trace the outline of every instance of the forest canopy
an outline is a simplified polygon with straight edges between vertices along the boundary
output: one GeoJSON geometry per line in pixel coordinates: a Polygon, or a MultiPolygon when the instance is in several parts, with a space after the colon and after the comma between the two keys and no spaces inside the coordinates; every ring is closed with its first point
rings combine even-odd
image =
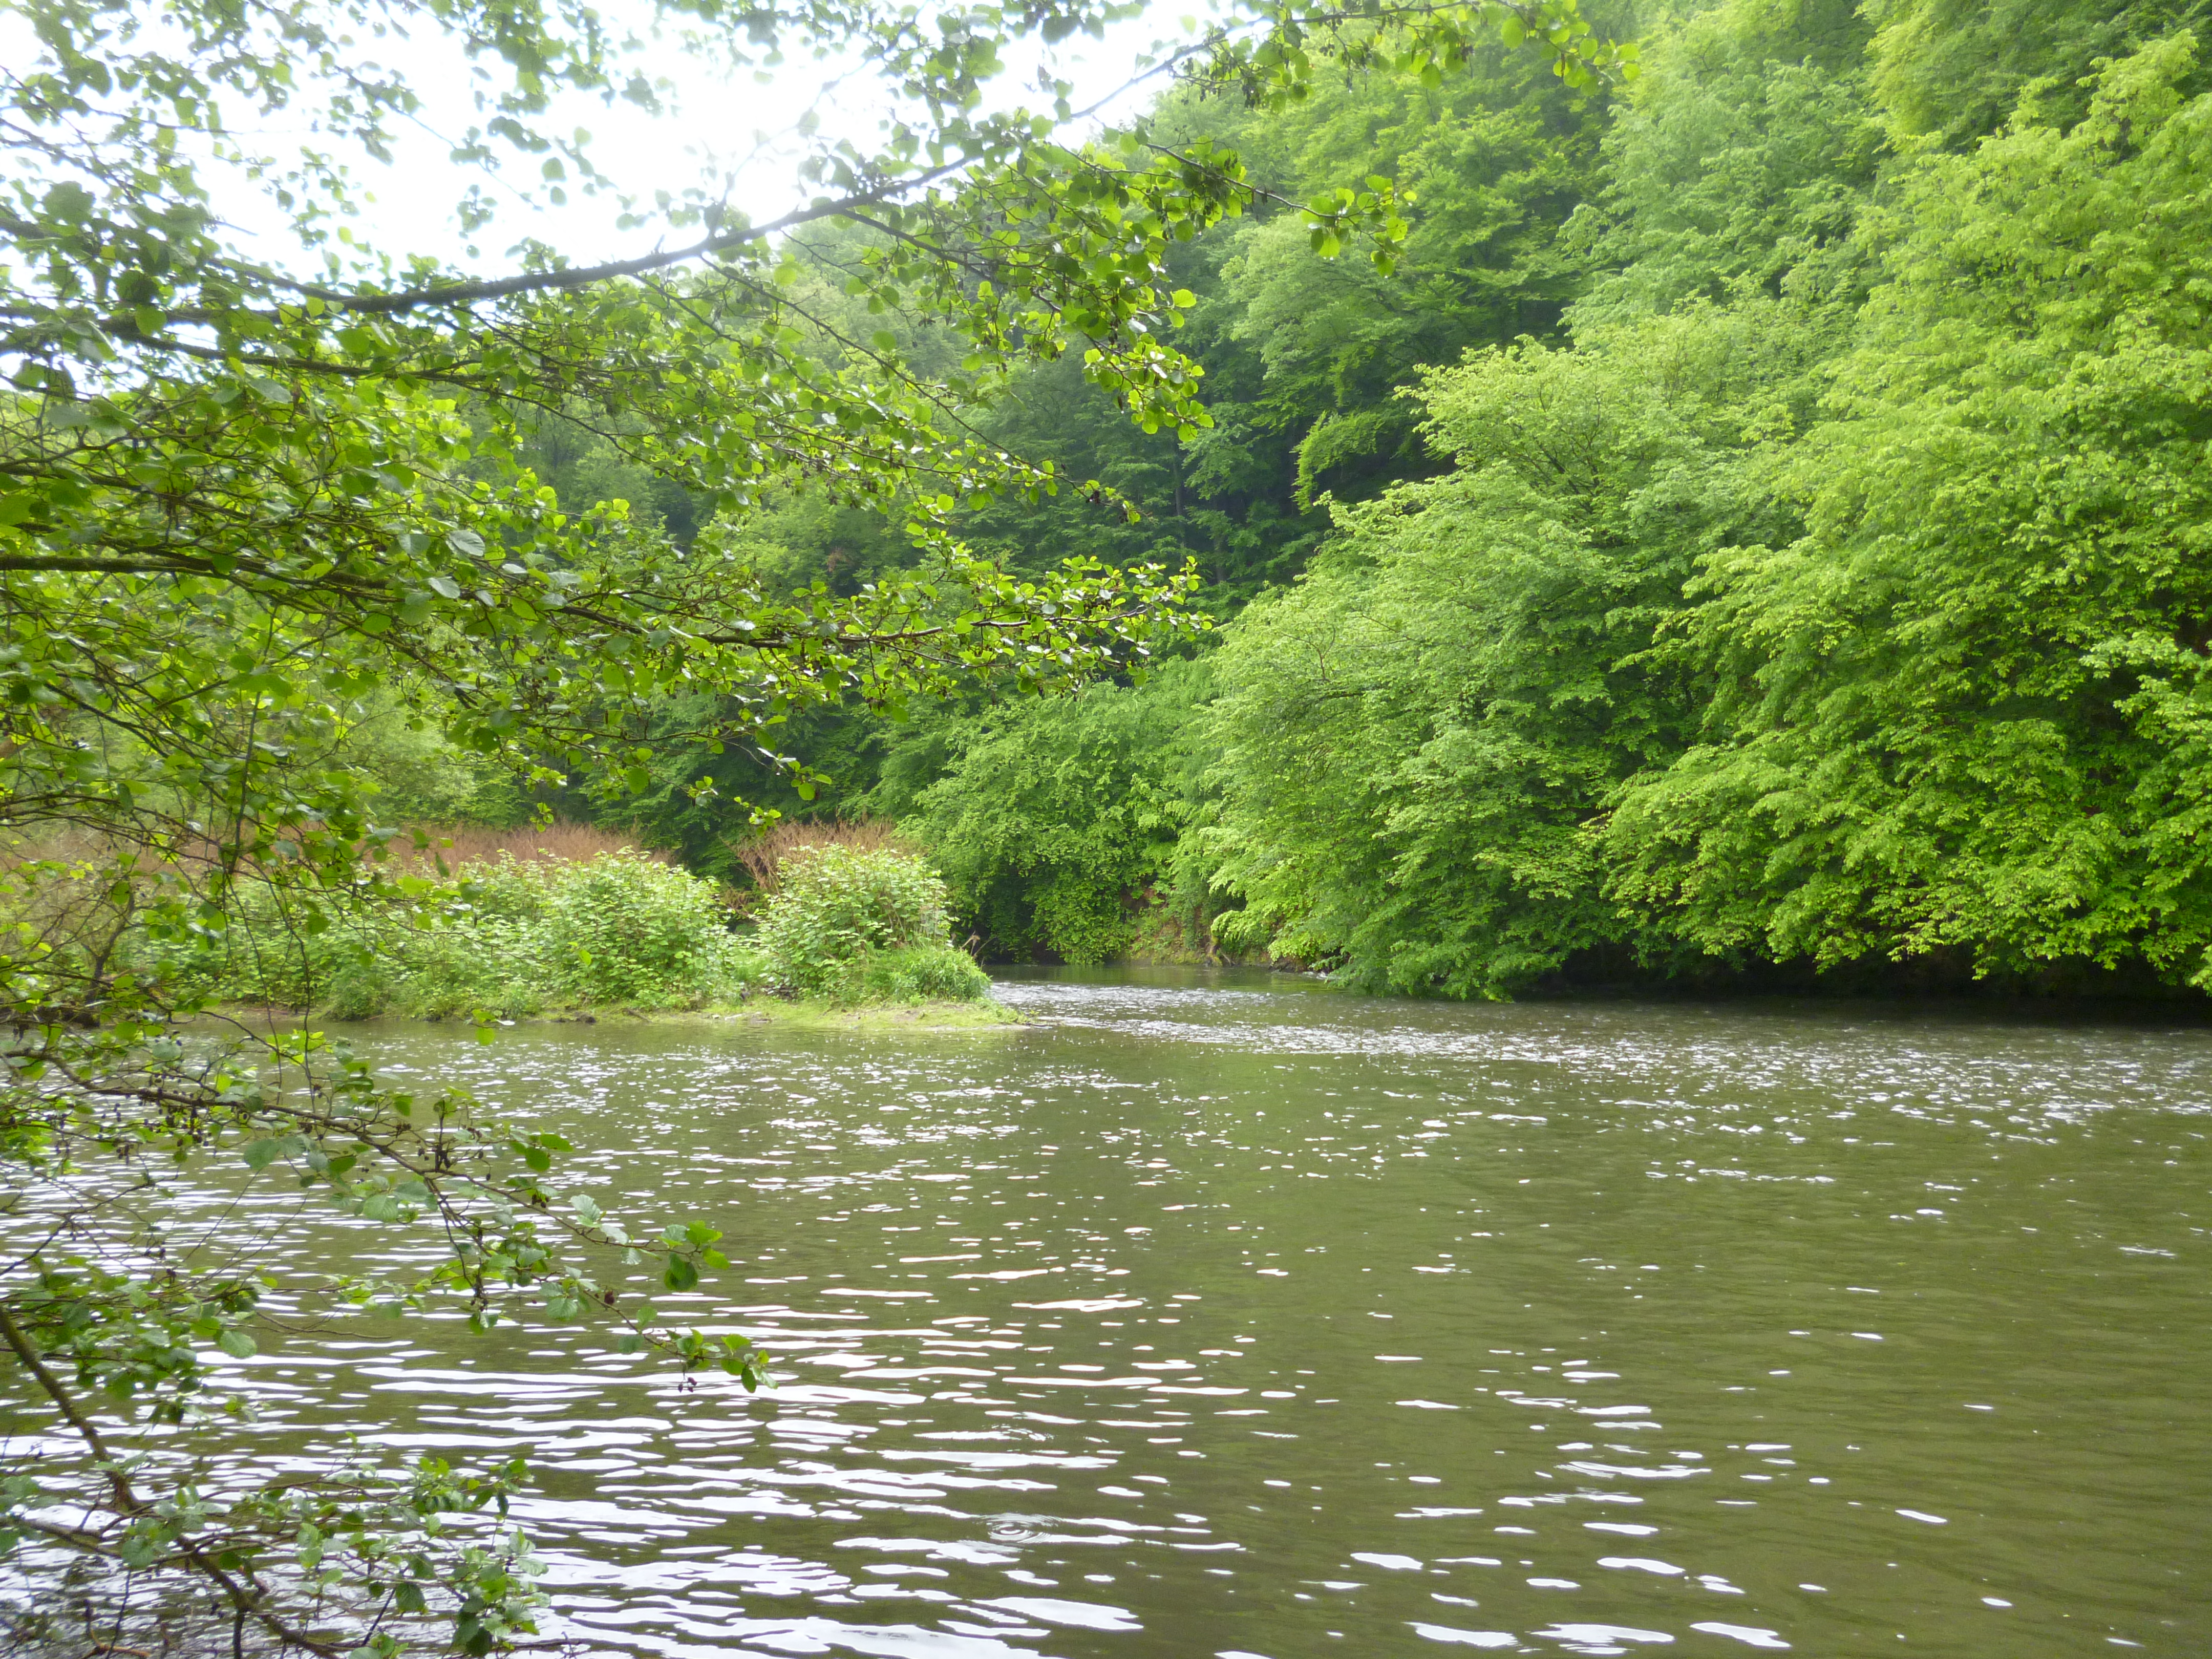
{"type": "Polygon", "coordinates": [[[1049,704],[845,735],[854,793],[920,827],[1000,949],[1086,958],[1062,917],[1089,915],[1092,937],[1272,952],[1378,990],[1479,997],[1571,981],[1951,985],[2136,993],[2212,987],[2206,835],[2212,364],[2212,103],[2199,5],[1723,3],[1601,15],[1642,41],[1642,77],[1580,105],[1503,53],[1444,89],[1376,75],[1253,136],[1233,111],[1171,98],[1160,118],[1231,132],[1274,177],[1315,177],[1357,156],[1418,185],[1396,278],[1279,258],[1289,226],[1255,216],[1198,238],[1186,258],[1213,428],[1152,444],[1110,430],[1085,398],[1040,374],[1005,404],[1001,428],[1129,483],[1147,514],[1131,529],[1000,504],[978,520],[1010,547],[1188,550],[1224,623],[1187,668],[1049,704]]]}

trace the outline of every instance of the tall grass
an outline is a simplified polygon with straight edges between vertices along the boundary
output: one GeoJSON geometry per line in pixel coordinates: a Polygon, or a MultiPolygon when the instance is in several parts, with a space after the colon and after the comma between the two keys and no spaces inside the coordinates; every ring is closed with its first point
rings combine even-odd
{"type": "Polygon", "coordinates": [[[794,854],[836,846],[864,854],[888,852],[912,857],[919,854],[918,846],[899,833],[889,819],[779,821],[753,837],[726,843],[739,866],[748,873],[758,895],[773,896],[780,890],[783,862],[794,854]]]}
{"type": "Polygon", "coordinates": [[[416,873],[433,873],[441,862],[448,871],[498,864],[504,857],[526,863],[545,859],[580,865],[611,854],[627,854],[667,866],[674,861],[667,853],[643,846],[635,832],[618,831],[586,823],[561,821],[547,825],[504,829],[475,824],[417,825],[387,845],[386,861],[416,873]],[[414,843],[418,838],[428,844],[419,847],[414,843]]]}

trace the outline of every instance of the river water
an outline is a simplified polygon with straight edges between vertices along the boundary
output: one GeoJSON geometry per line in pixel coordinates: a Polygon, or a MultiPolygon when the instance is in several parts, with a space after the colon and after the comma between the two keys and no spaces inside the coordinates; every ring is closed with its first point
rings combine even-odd
{"type": "Polygon", "coordinates": [[[726,1024],[521,1028],[482,1049],[446,1028],[380,1029],[369,1047],[398,1074],[465,1075],[486,1099],[584,1147],[571,1172],[611,1210],[645,1202],[707,1217],[727,1231],[732,1268],[659,1306],[709,1331],[742,1330],[771,1349],[779,1386],[755,1399],[719,1377],[694,1391],[573,1331],[466,1336],[354,1321],[252,1361],[275,1437],[375,1424],[388,1450],[530,1458],[540,1487],[520,1516],[551,1560],[558,1632],[592,1655],[894,1655],[898,1659],[1266,1659],[1494,1653],[2037,1656],[2212,1653],[2212,1331],[2207,1331],[2212,1032],[1842,1006],[1584,1002],[1465,1007],[1358,999],[1297,980],[1165,971],[1017,978],[1000,988],[1036,1023],[1004,1031],[839,1036],[726,1024]]]}

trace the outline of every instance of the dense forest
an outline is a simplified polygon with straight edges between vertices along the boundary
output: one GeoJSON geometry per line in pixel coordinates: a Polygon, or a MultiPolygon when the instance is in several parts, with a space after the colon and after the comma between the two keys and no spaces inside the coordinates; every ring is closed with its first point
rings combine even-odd
{"type": "MultiPolygon", "coordinates": [[[[1501,46],[1456,78],[1358,72],[1284,114],[1171,92],[1152,118],[1176,143],[1206,137],[1242,155],[1264,204],[1174,250],[1212,427],[1147,434],[1067,360],[1025,368],[972,422],[990,441],[1099,486],[969,511],[962,533],[1018,571],[1073,556],[1195,565],[1215,626],[1198,646],[1137,676],[1047,700],[810,710],[783,728],[781,745],[830,781],[809,798],[756,756],[672,760],[645,794],[551,803],[639,827],[705,870],[726,871],[751,809],[893,818],[933,852],[975,934],[998,954],[1091,962],[1130,951],[1272,953],[1380,990],[1488,997],[1547,983],[1791,976],[1795,981],[2133,990],[2212,984],[2212,97],[2199,0],[1729,0],[1589,9],[1600,29],[1640,43],[1641,77],[1588,96],[1501,46]],[[1368,176],[1391,179],[1413,204],[1397,267],[1313,257],[1299,202],[1368,176]]],[[[848,593],[913,558],[894,518],[791,495],[753,526],[750,556],[779,583],[848,593]]],[[[699,506],[590,434],[550,418],[538,435],[544,474],[571,504],[622,496],[681,544],[702,531],[699,506]]],[[[518,810],[520,797],[423,753],[392,757],[396,797],[428,817],[518,810]]],[[[851,239],[808,247],[831,316],[851,239]]]]}

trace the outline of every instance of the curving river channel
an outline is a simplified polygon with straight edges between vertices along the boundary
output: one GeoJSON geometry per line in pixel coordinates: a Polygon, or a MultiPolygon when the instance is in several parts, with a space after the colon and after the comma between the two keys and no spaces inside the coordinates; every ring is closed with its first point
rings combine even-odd
{"type": "Polygon", "coordinates": [[[771,1348],[780,1386],[755,1400],[719,1380],[684,1394],[665,1374],[555,1332],[481,1342],[364,1324],[254,1361],[271,1436],[380,1424],[388,1449],[530,1458],[541,1489],[521,1516],[552,1561],[559,1632],[593,1655],[893,1655],[897,1659],[1267,1659],[1493,1653],[2031,1656],[2212,1653],[2210,1032],[1810,1004],[1540,1003],[1465,1008],[1358,999],[1292,979],[1166,972],[1015,978],[1000,988],[1035,1024],[1006,1031],[837,1037],[732,1024],[521,1028],[482,1049],[439,1027],[378,1030],[373,1051],[396,1073],[464,1073],[489,1102],[568,1133],[606,1193],[705,1214],[727,1231],[733,1267],[661,1307],[710,1330],[742,1329],[771,1348]]]}

